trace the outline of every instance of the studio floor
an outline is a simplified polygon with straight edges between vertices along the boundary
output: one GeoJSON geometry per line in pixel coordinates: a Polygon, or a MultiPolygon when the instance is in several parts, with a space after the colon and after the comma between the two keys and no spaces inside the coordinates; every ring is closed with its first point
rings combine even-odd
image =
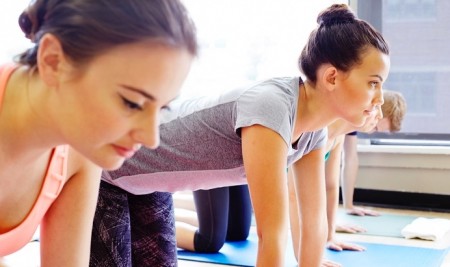
{"type": "MultiPolygon", "coordinates": [[[[450,248],[450,231],[445,236],[440,239],[435,241],[431,241],[416,239],[407,239],[399,237],[391,237],[371,235],[353,234],[348,234],[338,233],[337,237],[341,240],[345,241],[384,244],[426,248],[441,249],[445,249],[450,248]]],[[[39,266],[39,249],[38,242],[32,242],[22,250],[14,254],[5,257],[3,263],[0,262],[0,267],[32,267],[39,266]]],[[[385,208],[372,208],[378,211],[383,215],[387,216],[392,215],[404,215],[420,217],[439,218],[450,219],[450,213],[438,212],[417,211],[413,210],[387,209],[385,208]]],[[[230,266],[229,264],[225,265],[223,264],[205,263],[196,261],[180,260],[179,263],[179,267],[187,267],[230,266]]],[[[435,267],[450,267],[450,253],[447,253],[441,265],[435,267]]],[[[407,267],[415,267],[413,265],[407,267]]]]}
{"type": "MultiPolygon", "coordinates": [[[[337,233],[337,237],[342,241],[357,242],[382,244],[393,245],[419,247],[424,248],[443,249],[450,248],[450,231],[445,236],[438,240],[433,241],[417,239],[409,239],[398,237],[391,237],[371,235],[361,234],[351,234],[337,233]]],[[[400,215],[431,218],[439,218],[450,219],[450,213],[442,212],[435,212],[411,210],[398,209],[380,208],[372,207],[373,210],[378,210],[382,215],[380,216],[400,215]]],[[[209,263],[194,261],[179,260],[179,267],[187,267],[230,266],[228,265],[209,263]]],[[[437,267],[450,267],[450,253],[446,253],[446,255],[440,266],[434,266],[437,267]]],[[[407,267],[415,267],[413,265],[407,267]]],[[[384,227],[382,224],[380,227],[384,227]]]]}

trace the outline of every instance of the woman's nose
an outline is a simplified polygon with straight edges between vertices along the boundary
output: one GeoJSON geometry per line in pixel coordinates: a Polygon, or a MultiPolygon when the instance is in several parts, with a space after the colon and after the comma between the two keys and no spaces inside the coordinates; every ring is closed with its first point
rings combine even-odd
{"type": "Polygon", "coordinates": [[[383,114],[382,110],[381,105],[378,105],[377,108],[377,117],[375,117],[379,120],[383,119],[383,114]]]}
{"type": "Polygon", "coordinates": [[[377,93],[376,97],[375,95],[374,104],[375,104],[380,106],[384,104],[384,101],[382,89],[381,91],[380,89],[377,93]]]}
{"type": "Polygon", "coordinates": [[[136,141],[149,148],[154,149],[158,147],[160,142],[159,131],[159,112],[153,112],[150,116],[146,116],[139,121],[137,126],[132,133],[132,138],[136,141]]]}

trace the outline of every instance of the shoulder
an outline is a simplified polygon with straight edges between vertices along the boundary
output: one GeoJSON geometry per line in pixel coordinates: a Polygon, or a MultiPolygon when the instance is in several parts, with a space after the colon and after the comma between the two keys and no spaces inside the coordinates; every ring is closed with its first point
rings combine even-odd
{"type": "Polygon", "coordinates": [[[289,114],[295,113],[296,103],[298,96],[298,78],[274,78],[256,83],[242,91],[241,94],[237,100],[237,109],[238,115],[243,115],[257,117],[269,117],[273,116],[277,118],[283,117],[289,114]]]}
{"type": "Polygon", "coordinates": [[[293,77],[276,77],[278,78],[273,78],[255,83],[244,90],[242,96],[249,95],[253,97],[274,99],[272,97],[279,97],[283,98],[296,97],[298,96],[298,88],[299,78],[293,77]]]}
{"type": "Polygon", "coordinates": [[[96,165],[70,146],[68,146],[67,163],[67,181],[74,177],[84,177],[89,180],[91,177],[95,177],[99,178],[101,174],[102,168],[96,165]]]}

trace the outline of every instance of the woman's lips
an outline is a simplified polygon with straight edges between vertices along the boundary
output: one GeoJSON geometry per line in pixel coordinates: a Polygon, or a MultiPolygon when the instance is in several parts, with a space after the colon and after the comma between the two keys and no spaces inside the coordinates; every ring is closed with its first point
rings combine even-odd
{"type": "Polygon", "coordinates": [[[137,150],[136,150],[132,148],[130,149],[123,147],[115,145],[113,145],[114,148],[118,155],[119,155],[126,158],[130,158],[134,155],[137,150]]]}

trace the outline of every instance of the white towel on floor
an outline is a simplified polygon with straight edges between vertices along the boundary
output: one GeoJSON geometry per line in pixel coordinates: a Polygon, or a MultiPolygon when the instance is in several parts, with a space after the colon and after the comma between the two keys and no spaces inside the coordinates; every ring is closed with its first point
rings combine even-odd
{"type": "Polygon", "coordinates": [[[417,238],[434,241],[439,239],[443,237],[450,229],[450,219],[432,218],[427,218],[419,217],[406,226],[401,230],[401,234],[408,239],[413,238],[417,238]]]}

